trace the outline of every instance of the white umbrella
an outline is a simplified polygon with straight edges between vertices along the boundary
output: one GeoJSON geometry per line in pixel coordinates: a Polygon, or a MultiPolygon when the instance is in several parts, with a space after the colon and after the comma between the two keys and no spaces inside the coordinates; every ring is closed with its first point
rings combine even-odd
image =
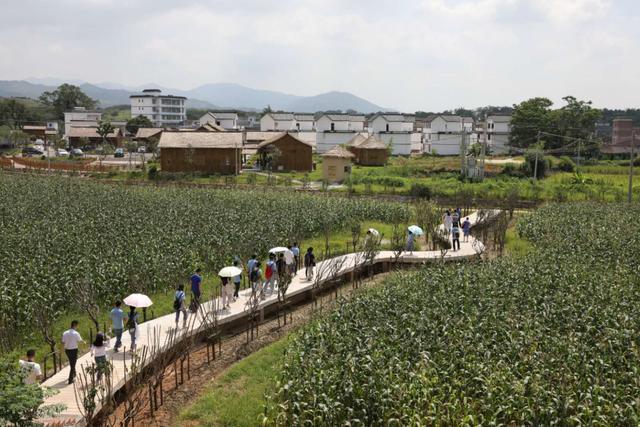
{"type": "Polygon", "coordinates": [[[368,234],[369,233],[374,236],[379,236],[379,231],[373,228],[369,228],[368,230],[368,234]]]}
{"type": "Polygon", "coordinates": [[[271,249],[270,248],[269,253],[282,253],[288,251],[289,249],[285,247],[275,247],[271,249]]]}
{"type": "Polygon", "coordinates": [[[408,227],[408,230],[412,232],[411,233],[415,235],[420,236],[424,234],[423,230],[418,226],[417,225],[413,225],[408,227]]]}
{"type": "Polygon", "coordinates": [[[241,274],[243,270],[235,266],[227,266],[229,267],[225,267],[218,272],[218,275],[221,277],[230,278],[235,277],[241,274]]]}
{"type": "Polygon", "coordinates": [[[123,301],[126,305],[141,308],[150,307],[153,303],[149,297],[143,294],[134,293],[126,297],[123,301]]]}

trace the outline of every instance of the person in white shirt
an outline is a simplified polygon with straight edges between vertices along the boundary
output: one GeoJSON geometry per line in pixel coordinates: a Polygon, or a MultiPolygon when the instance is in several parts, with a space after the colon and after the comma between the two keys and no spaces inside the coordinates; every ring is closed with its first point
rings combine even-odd
{"type": "Polygon", "coordinates": [[[62,338],[62,343],[63,343],[66,355],[69,361],[70,369],[68,383],[71,384],[75,381],[76,372],[75,368],[78,357],[78,345],[80,342],[84,342],[81,336],[77,331],[77,329],[79,322],[76,320],[72,320],[70,329],[64,332],[62,338]]]}
{"type": "Polygon", "coordinates": [[[101,380],[103,373],[108,373],[108,365],[106,355],[107,350],[109,347],[109,339],[102,333],[98,333],[91,347],[91,354],[94,356],[97,370],[97,381],[101,380]]]}
{"type": "Polygon", "coordinates": [[[291,275],[294,275],[296,272],[296,266],[294,265],[295,261],[295,257],[292,251],[292,247],[290,246],[286,252],[285,250],[284,256],[286,265],[288,270],[291,275]]]}
{"type": "Polygon", "coordinates": [[[39,364],[34,361],[36,352],[32,348],[26,352],[27,360],[20,360],[19,362],[20,368],[22,372],[24,384],[35,384],[41,379],[42,375],[41,369],[39,364]]]}

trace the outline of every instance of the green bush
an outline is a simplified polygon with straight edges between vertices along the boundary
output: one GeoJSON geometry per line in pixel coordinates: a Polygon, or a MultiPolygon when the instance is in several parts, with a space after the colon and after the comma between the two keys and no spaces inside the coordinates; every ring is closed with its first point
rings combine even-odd
{"type": "Polygon", "coordinates": [[[560,170],[566,172],[574,172],[576,169],[576,165],[574,161],[570,158],[567,156],[562,156],[559,160],[557,167],[560,170]]]}
{"type": "Polygon", "coordinates": [[[414,197],[420,198],[431,199],[433,195],[432,190],[428,185],[417,183],[413,183],[410,190],[409,194],[414,197]]]}
{"type": "Polygon", "coordinates": [[[158,176],[158,169],[156,165],[151,165],[153,166],[149,167],[147,173],[149,181],[150,180],[156,180],[158,176]]]}
{"type": "Polygon", "coordinates": [[[0,358],[0,425],[4,426],[8,423],[18,426],[30,426],[38,414],[38,409],[43,402],[44,394],[43,390],[36,384],[28,385],[23,384],[23,378],[17,361],[18,359],[13,354],[0,358]]]}

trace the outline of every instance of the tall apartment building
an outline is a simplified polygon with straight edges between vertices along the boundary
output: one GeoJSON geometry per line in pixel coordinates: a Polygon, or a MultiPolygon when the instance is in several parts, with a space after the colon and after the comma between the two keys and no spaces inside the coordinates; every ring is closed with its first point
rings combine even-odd
{"type": "Polygon", "coordinates": [[[166,95],[162,95],[160,89],[146,89],[140,94],[130,96],[131,110],[131,114],[132,118],[144,115],[149,118],[155,127],[172,127],[185,125],[186,117],[186,107],[185,105],[187,98],[182,96],[166,95]]]}

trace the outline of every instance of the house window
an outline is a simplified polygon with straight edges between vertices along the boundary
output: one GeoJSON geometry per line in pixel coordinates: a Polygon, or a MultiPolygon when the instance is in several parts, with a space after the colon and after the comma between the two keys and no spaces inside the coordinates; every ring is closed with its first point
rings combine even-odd
{"type": "Polygon", "coordinates": [[[491,139],[491,135],[489,132],[487,140],[488,138],[489,142],[491,139]]]}
{"type": "Polygon", "coordinates": [[[331,123],[331,131],[335,131],[335,123],[331,123]]]}
{"type": "Polygon", "coordinates": [[[300,130],[300,123],[296,123],[296,126],[297,130],[300,130]]]}
{"type": "Polygon", "coordinates": [[[389,124],[386,124],[386,132],[389,132],[389,124]]]}
{"type": "Polygon", "coordinates": [[[220,124],[221,122],[216,120],[216,125],[218,126],[222,125],[220,124]]]}

